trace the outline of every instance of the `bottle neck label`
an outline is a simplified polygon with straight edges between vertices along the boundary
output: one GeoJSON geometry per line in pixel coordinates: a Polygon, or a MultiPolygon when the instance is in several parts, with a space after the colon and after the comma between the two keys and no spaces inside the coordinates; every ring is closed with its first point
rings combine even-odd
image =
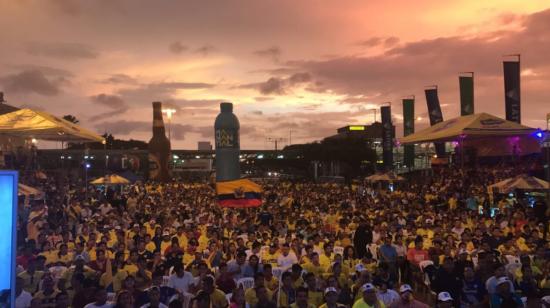
{"type": "Polygon", "coordinates": [[[239,136],[239,130],[237,129],[230,129],[224,128],[222,129],[216,129],[215,132],[215,139],[216,147],[217,149],[226,148],[238,148],[240,147],[239,136]]]}

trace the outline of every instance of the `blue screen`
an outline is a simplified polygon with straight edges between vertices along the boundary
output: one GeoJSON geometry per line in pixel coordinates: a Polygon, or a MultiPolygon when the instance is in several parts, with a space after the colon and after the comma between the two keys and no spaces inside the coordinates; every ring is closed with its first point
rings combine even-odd
{"type": "Polygon", "coordinates": [[[14,215],[17,208],[17,198],[16,194],[17,180],[16,173],[12,172],[0,171],[0,290],[10,289],[12,280],[12,272],[14,264],[13,255],[15,247],[11,246],[15,243],[12,241],[14,234],[14,215]]]}

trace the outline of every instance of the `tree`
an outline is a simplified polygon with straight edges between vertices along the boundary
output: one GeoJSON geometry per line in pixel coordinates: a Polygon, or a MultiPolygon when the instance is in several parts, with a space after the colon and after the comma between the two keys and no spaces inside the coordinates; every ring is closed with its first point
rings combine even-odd
{"type": "Polygon", "coordinates": [[[64,114],[63,119],[70,122],[74,124],[78,124],[79,122],[79,121],[75,116],[68,114],[70,115],[65,115],[64,114]]]}

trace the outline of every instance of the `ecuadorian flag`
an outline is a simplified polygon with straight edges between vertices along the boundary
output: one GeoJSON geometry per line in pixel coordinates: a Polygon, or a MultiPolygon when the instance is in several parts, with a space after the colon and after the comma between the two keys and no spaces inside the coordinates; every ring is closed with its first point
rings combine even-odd
{"type": "Polygon", "coordinates": [[[262,190],[261,186],[247,179],[241,179],[237,180],[220,182],[216,182],[216,190],[218,198],[218,203],[223,207],[241,208],[256,207],[260,206],[262,202],[261,199],[261,194],[262,190]]]}

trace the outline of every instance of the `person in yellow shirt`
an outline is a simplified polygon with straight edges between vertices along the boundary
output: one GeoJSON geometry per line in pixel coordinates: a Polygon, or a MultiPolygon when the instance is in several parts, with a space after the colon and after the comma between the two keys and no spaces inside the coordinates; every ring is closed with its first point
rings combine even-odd
{"type": "Polygon", "coordinates": [[[277,260],[279,256],[278,247],[276,244],[272,243],[267,251],[261,256],[262,262],[264,264],[269,264],[273,266],[277,266],[277,260]]]}
{"type": "Polygon", "coordinates": [[[317,285],[317,280],[316,275],[310,272],[308,272],[305,276],[305,281],[307,286],[308,292],[308,302],[309,304],[313,304],[315,307],[319,307],[324,301],[322,292],[318,290],[317,285]]]}
{"type": "Polygon", "coordinates": [[[308,273],[312,273],[316,276],[320,277],[325,273],[326,269],[320,264],[319,259],[319,255],[315,252],[313,252],[310,257],[311,261],[308,262],[303,265],[303,267],[308,273]]]}
{"type": "MultiPolygon", "coordinates": [[[[245,302],[251,306],[255,306],[258,302],[258,298],[256,293],[256,289],[261,287],[265,289],[265,276],[260,272],[259,272],[255,274],[254,279],[254,288],[250,288],[245,291],[245,302]]],[[[266,288],[267,292],[267,296],[268,298],[272,298],[272,291],[266,288]]]]}
{"type": "Polygon", "coordinates": [[[24,271],[18,274],[18,277],[23,280],[23,289],[31,294],[33,294],[37,291],[39,283],[43,276],[45,272],[36,270],[36,259],[30,259],[27,266],[27,270],[24,271]]]}
{"type": "Polygon", "coordinates": [[[296,290],[296,302],[292,303],[289,308],[314,308],[318,307],[318,306],[310,302],[310,297],[309,290],[306,288],[301,287],[296,290]]]}
{"type": "Polygon", "coordinates": [[[139,257],[139,253],[135,250],[134,250],[130,252],[130,256],[126,263],[122,269],[127,272],[128,272],[129,275],[133,276],[137,273],[139,269],[137,264],[139,257]]]}
{"type": "Polygon", "coordinates": [[[279,287],[279,281],[273,274],[272,269],[272,265],[268,263],[263,265],[263,272],[265,280],[265,285],[269,290],[274,291],[279,287]]]}
{"type": "Polygon", "coordinates": [[[329,242],[325,244],[323,249],[324,253],[319,256],[319,262],[322,267],[328,271],[334,259],[334,256],[332,252],[333,248],[333,244],[329,242]]]}
{"type": "Polygon", "coordinates": [[[185,248],[188,246],[188,238],[185,232],[184,233],[184,228],[183,226],[179,226],[177,229],[176,235],[175,235],[178,239],[180,247],[185,248]]]}
{"type": "Polygon", "coordinates": [[[296,288],[293,287],[292,274],[289,272],[284,272],[281,277],[282,282],[280,288],[277,288],[273,295],[273,301],[276,302],[278,307],[289,307],[291,303],[295,301],[295,295],[296,288]]]}
{"type": "Polygon", "coordinates": [[[150,235],[146,235],[144,239],[145,246],[145,250],[146,250],[151,254],[155,252],[156,248],[156,244],[151,240],[151,236],[150,235]]]}
{"type": "Polygon", "coordinates": [[[52,264],[56,261],[57,257],[57,251],[53,250],[51,247],[51,243],[48,241],[47,241],[43,243],[41,248],[42,252],[38,255],[44,256],[46,259],[45,264],[47,265],[52,264]]]}
{"type": "Polygon", "coordinates": [[[59,251],[56,257],[55,263],[59,263],[63,265],[68,267],[71,264],[74,257],[73,254],[68,251],[68,245],[63,243],[59,247],[59,251]]]}

